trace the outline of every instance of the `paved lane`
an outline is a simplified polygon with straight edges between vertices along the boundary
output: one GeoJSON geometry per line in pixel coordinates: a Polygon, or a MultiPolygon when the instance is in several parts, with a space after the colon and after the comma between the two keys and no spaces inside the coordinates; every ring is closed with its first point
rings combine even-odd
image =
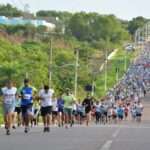
{"type": "Polygon", "coordinates": [[[38,127],[31,130],[32,131],[28,134],[24,134],[22,128],[18,129],[14,132],[13,132],[11,136],[7,136],[3,133],[5,133],[3,129],[1,129],[0,136],[0,148],[3,150],[31,150],[29,149],[36,150],[48,150],[46,149],[55,150],[121,150],[134,150],[149,150],[150,144],[150,127],[146,124],[137,125],[135,124],[133,125],[129,124],[127,125],[117,125],[109,126],[111,125],[101,126],[97,126],[93,125],[90,127],[75,127],[71,129],[67,130],[65,129],[53,128],[51,132],[52,133],[42,133],[42,128],[38,127]]]}
{"type": "Polygon", "coordinates": [[[28,134],[26,134],[22,133],[23,129],[17,129],[17,132],[13,132],[11,136],[8,136],[10,137],[4,135],[4,132],[1,132],[0,137],[0,148],[3,150],[10,150],[8,149],[15,150],[19,149],[24,150],[30,149],[35,150],[45,150],[48,148],[51,150],[93,150],[91,149],[99,150],[100,148],[110,136],[114,132],[114,128],[107,128],[88,127],[90,128],[84,127],[75,127],[73,128],[68,130],[64,129],[53,128],[51,132],[52,133],[42,133],[42,128],[35,128],[28,134]]]}

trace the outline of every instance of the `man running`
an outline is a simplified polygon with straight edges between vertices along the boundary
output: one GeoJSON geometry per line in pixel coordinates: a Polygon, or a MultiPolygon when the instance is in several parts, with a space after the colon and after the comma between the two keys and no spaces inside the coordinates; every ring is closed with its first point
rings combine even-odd
{"type": "Polygon", "coordinates": [[[25,129],[24,132],[27,133],[28,133],[29,129],[29,123],[33,116],[32,108],[33,104],[33,101],[34,95],[36,91],[36,89],[34,87],[30,86],[30,82],[29,79],[25,79],[24,81],[24,85],[19,91],[21,99],[21,108],[23,120],[23,124],[25,125],[25,129]]]}
{"type": "Polygon", "coordinates": [[[62,96],[62,98],[64,101],[64,108],[65,122],[66,125],[65,126],[66,129],[68,129],[68,125],[70,122],[70,127],[72,127],[73,123],[73,113],[72,115],[73,111],[73,105],[75,101],[75,99],[73,95],[73,93],[72,95],[69,89],[66,89],[66,93],[62,96]]]}
{"type": "Polygon", "coordinates": [[[7,87],[2,88],[3,101],[4,115],[4,119],[6,131],[7,136],[8,135],[10,135],[10,130],[12,123],[12,118],[15,108],[15,101],[17,92],[17,88],[12,85],[14,84],[10,81],[9,81],[6,86],[7,87]]]}
{"type": "Polygon", "coordinates": [[[43,120],[44,128],[43,132],[50,132],[51,117],[52,115],[52,100],[54,92],[54,90],[49,88],[49,87],[48,85],[44,85],[44,88],[40,90],[39,95],[39,97],[41,101],[41,113],[43,120]]]}

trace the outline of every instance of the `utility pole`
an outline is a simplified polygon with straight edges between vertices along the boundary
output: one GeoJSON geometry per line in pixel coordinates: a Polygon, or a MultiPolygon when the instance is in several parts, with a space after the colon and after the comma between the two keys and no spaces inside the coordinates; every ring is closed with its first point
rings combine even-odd
{"type": "Polygon", "coordinates": [[[107,90],[107,69],[108,57],[108,50],[106,50],[105,53],[105,81],[104,88],[106,92],[107,90]]]}
{"type": "Polygon", "coordinates": [[[119,76],[119,67],[117,65],[116,70],[116,81],[118,84],[119,76]]]}
{"type": "Polygon", "coordinates": [[[127,49],[125,52],[125,56],[124,60],[125,58],[124,63],[124,70],[126,73],[127,67],[127,49]]]}
{"type": "Polygon", "coordinates": [[[74,89],[74,93],[75,97],[77,97],[77,93],[78,81],[78,74],[79,60],[79,49],[75,49],[76,60],[75,65],[75,78],[74,89]]]}
{"type": "Polygon", "coordinates": [[[53,57],[53,53],[52,44],[52,39],[50,36],[50,42],[49,55],[49,64],[48,68],[49,76],[48,74],[49,80],[48,78],[49,82],[49,87],[52,87],[52,67],[53,59],[52,61],[53,57]]]}
{"type": "Polygon", "coordinates": [[[95,77],[96,79],[95,75],[94,75],[92,83],[92,91],[91,95],[94,96],[95,92],[95,77]]]}

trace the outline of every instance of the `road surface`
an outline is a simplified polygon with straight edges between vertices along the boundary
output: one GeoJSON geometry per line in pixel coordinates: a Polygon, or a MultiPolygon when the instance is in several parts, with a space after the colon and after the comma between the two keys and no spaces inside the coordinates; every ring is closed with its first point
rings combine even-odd
{"type": "Polygon", "coordinates": [[[150,99],[150,95],[145,98],[144,104],[145,108],[143,122],[139,124],[128,121],[119,125],[91,125],[90,127],[82,126],[76,126],[71,129],[67,130],[63,128],[52,128],[50,133],[42,133],[42,127],[38,127],[31,129],[30,133],[28,134],[23,133],[23,128],[19,128],[12,132],[11,136],[5,136],[5,129],[0,129],[0,150],[150,150],[150,99]]]}

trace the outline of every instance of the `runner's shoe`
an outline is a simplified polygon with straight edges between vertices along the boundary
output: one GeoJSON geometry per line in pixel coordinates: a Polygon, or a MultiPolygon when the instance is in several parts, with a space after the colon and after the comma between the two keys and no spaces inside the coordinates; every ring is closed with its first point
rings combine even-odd
{"type": "Polygon", "coordinates": [[[10,135],[11,134],[9,129],[6,130],[6,135],[10,135]]]}
{"type": "Polygon", "coordinates": [[[44,127],[43,132],[45,133],[47,131],[47,127],[44,127]]]}
{"type": "Polygon", "coordinates": [[[47,127],[47,132],[50,132],[50,127],[47,127]]]}
{"type": "Polygon", "coordinates": [[[26,133],[30,132],[29,131],[29,128],[27,126],[24,131],[26,133]]]}

